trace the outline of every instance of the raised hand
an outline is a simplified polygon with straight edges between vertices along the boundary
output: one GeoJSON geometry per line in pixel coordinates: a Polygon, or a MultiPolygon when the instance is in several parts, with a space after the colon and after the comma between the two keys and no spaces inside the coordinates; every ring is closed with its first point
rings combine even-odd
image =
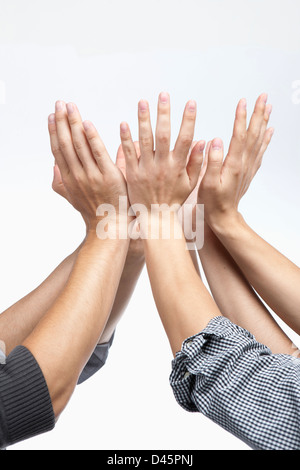
{"type": "Polygon", "coordinates": [[[159,97],[156,132],[154,140],[150,119],[149,104],[145,101],[140,101],[138,111],[139,127],[140,159],[138,157],[128,124],[124,122],[121,126],[121,139],[126,162],[129,199],[131,204],[144,204],[149,211],[153,204],[164,204],[170,207],[174,205],[182,205],[195,187],[197,183],[203,159],[204,141],[198,142],[191,151],[193,140],[196,118],[196,105],[195,101],[189,101],[186,106],[183,117],[181,128],[173,151],[170,151],[171,130],[170,125],[170,101],[168,93],[161,93],[159,97]]]}
{"type": "Polygon", "coordinates": [[[82,215],[89,229],[95,229],[99,220],[96,214],[98,207],[102,204],[110,204],[118,210],[120,196],[127,196],[126,182],[122,173],[112,161],[100,137],[93,124],[88,121],[83,122],[76,105],[72,103],[66,104],[60,100],[56,105],[56,113],[49,116],[49,129],[52,151],[57,165],[54,170],[54,176],[53,189],[68,200],[82,215]]]}
{"type": "Polygon", "coordinates": [[[208,144],[207,151],[206,172],[200,186],[198,197],[198,202],[205,205],[205,216],[208,223],[212,224],[237,213],[240,200],[249,188],[251,182],[261,165],[263,156],[269,144],[273,134],[273,128],[267,128],[272,108],[271,105],[267,105],[267,95],[263,94],[257,99],[254,111],[247,129],[247,109],[246,100],[242,98],[237,107],[233,133],[228,153],[224,161],[223,159],[224,155],[223,143],[221,139],[216,138],[208,144]]]}

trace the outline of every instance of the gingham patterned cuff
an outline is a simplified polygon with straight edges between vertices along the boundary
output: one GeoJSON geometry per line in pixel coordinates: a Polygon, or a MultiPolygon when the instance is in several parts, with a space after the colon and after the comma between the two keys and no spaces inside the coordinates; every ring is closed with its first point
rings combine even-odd
{"type": "Polygon", "coordinates": [[[184,341],[182,348],[173,361],[170,382],[177,402],[186,410],[192,412],[200,412],[254,449],[265,450],[300,450],[300,360],[288,355],[274,354],[265,346],[257,342],[252,334],[223,317],[215,317],[202,332],[184,341]]]}

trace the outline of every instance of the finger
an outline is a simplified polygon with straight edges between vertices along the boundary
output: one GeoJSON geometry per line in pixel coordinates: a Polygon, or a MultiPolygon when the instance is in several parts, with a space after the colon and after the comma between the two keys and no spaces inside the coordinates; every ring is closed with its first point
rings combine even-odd
{"type": "Polygon", "coordinates": [[[140,159],[141,155],[141,151],[139,142],[135,141],[134,144],[136,151],[138,159],[140,159]]]}
{"type": "Polygon", "coordinates": [[[95,127],[91,121],[83,121],[83,128],[93,156],[102,174],[111,169],[112,165],[114,165],[108,153],[104,144],[97,131],[95,127]]]}
{"type": "Polygon", "coordinates": [[[87,140],[84,130],[81,117],[79,111],[77,107],[74,103],[69,103],[66,105],[67,111],[68,120],[70,127],[72,136],[73,146],[83,166],[86,170],[93,171],[97,168],[97,165],[94,158],[87,140]]]}
{"type": "Polygon", "coordinates": [[[57,101],[55,108],[55,116],[57,132],[59,146],[62,153],[67,163],[70,170],[74,172],[78,172],[82,170],[82,165],[79,159],[73,146],[72,137],[70,128],[67,116],[67,112],[65,103],[61,101],[57,101]]]}
{"type": "Polygon", "coordinates": [[[194,147],[191,153],[189,161],[187,165],[187,172],[189,176],[191,183],[191,185],[193,188],[197,185],[204,158],[205,141],[201,140],[194,147]]]}
{"type": "Polygon", "coordinates": [[[120,170],[125,178],[126,180],[126,163],[125,156],[123,150],[122,144],[120,144],[119,148],[118,148],[116,160],[116,165],[120,170]]]}
{"type": "Polygon", "coordinates": [[[235,118],[232,138],[230,143],[229,148],[228,154],[226,158],[226,165],[232,168],[237,167],[235,166],[240,165],[243,155],[247,141],[247,103],[244,98],[239,101],[237,106],[235,118]]]}
{"type": "Polygon", "coordinates": [[[59,167],[61,172],[63,175],[67,175],[69,172],[69,168],[63,155],[60,149],[57,133],[56,124],[55,114],[51,114],[48,119],[48,129],[50,137],[50,143],[52,152],[55,159],[59,167]]]}
{"type": "Polygon", "coordinates": [[[211,183],[219,182],[222,168],[223,164],[223,143],[221,139],[217,138],[212,140],[207,157],[207,167],[204,179],[208,182],[211,183]]]}
{"type": "Polygon", "coordinates": [[[205,151],[204,159],[200,173],[199,178],[200,182],[201,182],[206,172],[208,163],[208,157],[212,142],[213,141],[209,141],[206,146],[205,151]]]}
{"type": "Polygon", "coordinates": [[[274,128],[270,128],[265,132],[263,141],[259,152],[257,158],[256,162],[257,171],[261,165],[263,157],[269,145],[274,134],[274,128]]]}
{"type": "Polygon", "coordinates": [[[270,118],[270,117],[272,110],[272,105],[268,104],[265,109],[265,111],[262,125],[261,126],[260,136],[259,137],[256,144],[253,148],[253,157],[256,158],[261,148],[262,144],[263,143],[266,131],[270,118]]]}
{"type": "Polygon", "coordinates": [[[154,141],[151,123],[150,116],[149,105],[147,101],[141,100],[138,105],[138,111],[139,133],[139,139],[141,152],[143,156],[142,161],[152,160],[154,156],[154,141]]]}
{"type": "Polygon", "coordinates": [[[158,106],[158,110],[156,130],[155,138],[156,142],[155,156],[159,159],[165,158],[169,155],[170,149],[171,130],[170,117],[170,99],[168,93],[163,92],[159,95],[158,106]]]}
{"type": "MultiPolygon", "coordinates": [[[[121,144],[118,149],[117,153],[116,162],[117,167],[121,170],[122,173],[126,180],[126,161],[125,156],[123,150],[122,144],[121,144]]],[[[137,158],[139,159],[141,154],[139,142],[134,142],[135,150],[136,150],[137,158]]]]}
{"type": "Polygon", "coordinates": [[[128,171],[135,171],[138,167],[138,159],[137,155],[136,148],[133,142],[129,126],[126,122],[122,122],[120,126],[120,134],[122,145],[123,151],[125,156],[126,166],[126,170],[128,176],[128,171]]]}
{"type": "Polygon", "coordinates": [[[261,134],[261,131],[264,121],[267,99],[268,97],[266,93],[259,96],[256,102],[252,116],[248,127],[247,134],[247,147],[251,152],[253,148],[256,144],[261,134]]]}
{"type": "Polygon", "coordinates": [[[196,116],[196,102],[192,100],[187,103],[185,108],[182,122],[180,130],[175,146],[173,154],[176,159],[181,160],[185,164],[189,152],[192,145],[195,130],[196,116]]]}

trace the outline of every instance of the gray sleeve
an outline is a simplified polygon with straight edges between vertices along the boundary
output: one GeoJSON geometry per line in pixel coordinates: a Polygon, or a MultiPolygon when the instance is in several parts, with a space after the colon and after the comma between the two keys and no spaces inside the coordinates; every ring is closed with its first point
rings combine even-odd
{"type": "Polygon", "coordinates": [[[113,343],[115,332],[109,342],[97,345],[92,355],[81,374],[77,384],[81,384],[90,378],[102,368],[105,364],[107,360],[109,353],[110,348],[113,343]]]}
{"type": "Polygon", "coordinates": [[[200,412],[229,432],[240,439],[253,449],[260,450],[300,450],[300,360],[292,356],[284,355],[275,355],[265,346],[257,342],[250,333],[223,317],[215,317],[202,332],[184,342],[182,348],[173,361],[170,382],[177,402],[186,410],[192,412],[200,412]]]}
{"type": "Polygon", "coordinates": [[[51,401],[47,385],[42,372],[37,362],[29,350],[22,346],[17,346],[5,360],[3,354],[1,358],[0,371],[0,449],[34,436],[52,430],[55,425],[55,419],[51,401]]]}

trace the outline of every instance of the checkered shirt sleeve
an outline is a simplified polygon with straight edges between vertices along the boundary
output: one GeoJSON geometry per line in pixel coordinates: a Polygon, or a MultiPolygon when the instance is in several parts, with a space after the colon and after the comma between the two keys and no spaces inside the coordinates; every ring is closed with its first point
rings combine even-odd
{"type": "Polygon", "coordinates": [[[247,444],[251,448],[257,450],[300,450],[300,360],[292,356],[272,353],[267,347],[257,342],[249,332],[234,324],[224,317],[215,317],[202,332],[186,340],[173,361],[170,383],[177,401],[185,410],[192,412],[200,412],[247,444]]]}

